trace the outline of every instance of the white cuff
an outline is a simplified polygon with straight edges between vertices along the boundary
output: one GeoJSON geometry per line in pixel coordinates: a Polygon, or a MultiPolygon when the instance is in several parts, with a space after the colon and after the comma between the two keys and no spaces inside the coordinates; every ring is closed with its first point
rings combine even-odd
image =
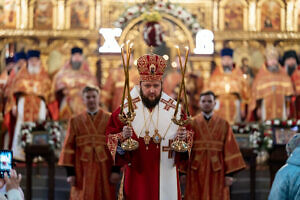
{"type": "Polygon", "coordinates": [[[17,189],[12,189],[8,191],[7,194],[7,199],[10,200],[23,200],[22,196],[21,195],[19,190],[17,189]]]}

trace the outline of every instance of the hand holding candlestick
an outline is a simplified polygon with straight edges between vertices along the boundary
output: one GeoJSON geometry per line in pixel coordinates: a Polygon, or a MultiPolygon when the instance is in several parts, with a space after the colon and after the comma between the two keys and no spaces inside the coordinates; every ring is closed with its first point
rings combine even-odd
{"type": "MultiPolygon", "coordinates": [[[[177,100],[176,108],[172,120],[174,123],[180,126],[180,128],[181,130],[183,126],[188,123],[190,119],[190,115],[188,110],[188,106],[186,90],[185,85],[185,77],[187,61],[188,59],[189,49],[187,46],[186,49],[185,60],[184,67],[182,66],[181,57],[180,51],[178,46],[176,46],[179,59],[180,69],[181,69],[182,79],[177,100]],[[184,102],[185,110],[187,115],[187,119],[183,119],[182,113],[179,120],[176,118],[178,111],[180,100],[181,94],[183,90],[184,94],[184,102]]],[[[181,152],[185,152],[188,150],[188,146],[186,142],[180,138],[178,137],[171,145],[171,146],[174,151],[181,152]]]]}
{"type": "MultiPolygon", "coordinates": [[[[125,61],[123,49],[124,45],[121,46],[121,53],[125,78],[124,85],[122,100],[119,118],[122,122],[126,124],[126,130],[131,127],[131,123],[134,119],[135,118],[135,114],[132,103],[132,99],[130,94],[129,77],[129,63],[131,52],[131,50],[133,45],[132,43],[129,47],[129,41],[127,41],[126,46],[127,51],[126,52],[127,58],[126,56],[127,61],[125,66],[125,61]],[[126,93],[127,91],[128,107],[128,112],[126,113],[122,112],[124,111],[124,102],[126,93]]],[[[130,137],[124,141],[121,145],[122,149],[127,150],[125,151],[130,151],[134,150],[138,148],[139,144],[136,140],[134,140],[130,137]]]]}

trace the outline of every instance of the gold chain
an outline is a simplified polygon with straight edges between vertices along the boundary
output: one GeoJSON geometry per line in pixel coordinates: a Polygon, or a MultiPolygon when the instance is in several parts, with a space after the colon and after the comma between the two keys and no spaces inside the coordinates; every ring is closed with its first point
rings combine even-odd
{"type": "Polygon", "coordinates": [[[145,129],[143,128],[148,129],[149,129],[150,123],[150,121],[148,124],[148,128],[146,127],[147,125],[147,123],[149,120],[151,116],[151,120],[152,118],[153,112],[151,112],[147,119],[147,120],[146,120],[144,108],[144,104],[143,106],[143,111],[144,123],[143,127],[140,132],[138,136],[139,138],[140,136],[141,135],[143,130],[145,129]]]}
{"type": "MultiPolygon", "coordinates": [[[[156,130],[158,130],[159,115],[159,102],[158,104],[157,108],[158,106],[158,111],[157,118],[156,127],[155,125],[152,117],[151,115],[151,119],[152,123],[156,130]]],[[[162,138],[164,139],[162,140],[164,140],[167,133],[171,125],[172,121],[171,121],[168,126],[168,127],[165,132],[162,138]]],[[[159,132],[158,133],[160,136],[159,132]]]]}

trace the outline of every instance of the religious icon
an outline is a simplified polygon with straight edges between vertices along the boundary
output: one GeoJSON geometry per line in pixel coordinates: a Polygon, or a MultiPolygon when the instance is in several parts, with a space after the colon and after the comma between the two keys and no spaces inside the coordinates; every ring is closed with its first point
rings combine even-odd
{"type": "Polygon", "coordinates": [[[231,1],[224,6],[224,28],[227,30],[242,30],[243,28],[243,5],[241,1],[239,0],[235,0],[231,1]]]}
{"type": "Polygon", "coordinates": [[[34,27],[40,29],[51,29],[52,27],[52,14],[53,8],[52,10],[52,5],[51,1],[47,0],[39,0],[35,2],[34,11],[34,27]]]}
{"type": "Polygon", "coordinates": [[[262,30],[269,31],[279,31],[281,26],[281,9],[280,4],[276,1],[272,0],[274,1],[267,1],[262,4],[261,9],[261,20],[262,30]]]}
{"type": "Polygon", "coordinates": [[[89,5],[86,1],[78,0],[73,0],[70,7],[71,9],[71,28],[88,28],[89,26],[89,5]]]}
{"type": "Polygon", "coordinates": [[[0,1],[0,25],[5,28],[16,28],[16,1],[14,0],[3,0],[5,1],[0,1]]]}

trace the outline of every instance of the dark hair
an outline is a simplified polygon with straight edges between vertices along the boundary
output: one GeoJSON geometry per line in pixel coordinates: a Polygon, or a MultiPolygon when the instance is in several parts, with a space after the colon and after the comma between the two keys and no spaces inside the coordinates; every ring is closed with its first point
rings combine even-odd
{"type": "Polygon", "coordinates": [[[203,95],[204,96],[212,95],[215,100],[216,98],[216,94],[215,96],[214,92],[210,91],[205,91],[207,92],[204,92],[200,94],[200,99],[203,95]]]}
{"type": "Polygon", "coordinates": [[[96,91],[99,95],[99,88],[96,86],[85,86],[83,90],[82,89],[82,94],[86,93],[90,91],[96,91]]]}

